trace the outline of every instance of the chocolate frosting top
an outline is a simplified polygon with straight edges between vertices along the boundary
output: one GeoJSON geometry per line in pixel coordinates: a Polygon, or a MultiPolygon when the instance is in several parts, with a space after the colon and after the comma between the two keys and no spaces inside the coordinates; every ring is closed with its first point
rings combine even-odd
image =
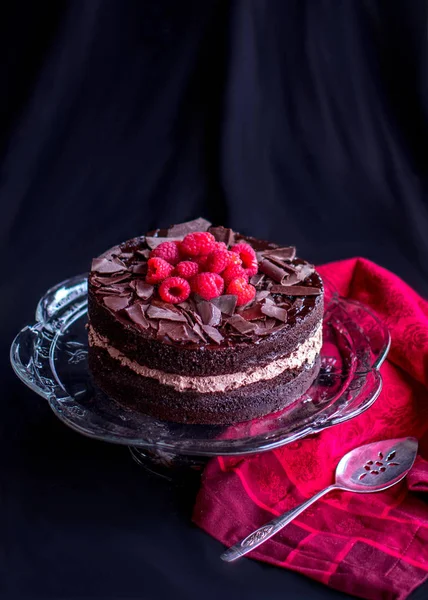
{"type": "Polygon", "coordinates": [[[291,328],[296,321],[304,318],[314,307],[318,297],[323,295],[322,280],[312,265],[298,258],[294,247],[281,247],[272,243],[245,236],[223,227],[213,227],[204,218],[173,226],[166,230],[157,230],[144,236],[134,238],[115,247],[93,260],[89,281],[90,293],[94,293],[98,301],[121,322],[137,329],[142,335],[159,339],[165,343],[193,345],[221,346],[239,343],[255,343],[285,328],[291,328]],[[209,230],[215,238],[230,247],[235,243],[244,241],[252,246],[256,252],[260,271],[249,281],[256,289],[256,297],[250,304],[240,308],[236,307],[237,296],[224,295],[207,302],[193,294],[187,301],[177,305],[165,303],[157,296],[155,287],[144,282],[150,250],[154,248],[162,241],[182,240],[187,233],[209,230]]]}

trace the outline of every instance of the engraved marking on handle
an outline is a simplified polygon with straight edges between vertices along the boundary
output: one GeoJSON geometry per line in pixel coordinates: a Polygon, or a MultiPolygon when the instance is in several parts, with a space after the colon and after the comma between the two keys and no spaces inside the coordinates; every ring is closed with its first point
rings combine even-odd
{"type": "Polygon", "coordinates": [[[256,531],[251,534],[241,542],[241,547],[250,547],[266,538],[272,531],[274,527],[273,525],[268,525],[263,527],[256,531]]]}

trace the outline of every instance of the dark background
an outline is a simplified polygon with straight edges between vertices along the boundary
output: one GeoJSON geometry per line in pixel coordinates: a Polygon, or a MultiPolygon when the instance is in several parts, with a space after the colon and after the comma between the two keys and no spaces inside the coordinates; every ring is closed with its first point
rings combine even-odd
{"type": "MultiPolygon", "coordinates": [[[[57,423],[44,402],[18,382],[7,363],[7,351],[13,336],[22,326],[33,321],[36,301],[50,285],[87,269],[91,258],[111,245],[156,227],[200,216],[254,235],[298,246],[300,254],[317,263],[361,254],[396,272],[423,294],[428,294],[427,123],[428,98],[427,5],[424,0],[94,0],[39,2],[16,0],[0,6],[0,246],[2,262],[0,286],[2,407],[0,427],[0,597],[5,598],[314,598],[346,598],[305,578],[248,560],[231,567],[219,562],[220,545],[190,524],[191,494],[152,478],[131,462],[126,450],[86,440],[57,423]]],[[[428,598],[426,585],[411,598],[428,598]]]]}

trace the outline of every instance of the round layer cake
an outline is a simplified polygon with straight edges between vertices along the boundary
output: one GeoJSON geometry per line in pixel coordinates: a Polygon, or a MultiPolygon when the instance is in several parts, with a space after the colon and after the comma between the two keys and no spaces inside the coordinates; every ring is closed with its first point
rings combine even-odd
{"type": "Polygon", "coordinates": [[[278,410],[295,401],[310,387],[319,370],[319,354],[322,342],[323,296],[322,280],[312,265],[296,257],[295,249],[241,235],[223,227],[214,227],[202,218],[124,242],[94,259],[89,277],[88,302],[89,367],[96,385],[110,397],[122,404],[167,421],[207,424],[227,424],[256,418],[278,410]]]}

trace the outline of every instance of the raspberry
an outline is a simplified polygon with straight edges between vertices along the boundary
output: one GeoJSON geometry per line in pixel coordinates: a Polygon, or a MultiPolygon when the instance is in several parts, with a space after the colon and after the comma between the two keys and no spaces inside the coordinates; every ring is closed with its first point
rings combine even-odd
{"type": "Polygon", "coordinates": [[[188,280],[199,272],[199,266],[196,262],[190,261],[183,261],[179,262],[174,271],[174,275],[176,275],[185,279],[188,280]]]}
{"type": "Polygon", "coordinates": [[[194,260],[199,266],[199,272],[202,272],[207,271],[207,264],[209,256],[210,255],[203,255],[205,256],[200,256],[195,258],[194,260]]]}
{"type": "Polygon", "coordinates": [[[183,255],[194,257],[209,254],[215,247],[215,238],[210,232],[195,232],[186,235],[180,246],[180,249],[183,255]]]}
{"type": "Polygon", "coordinates": [[[224,281],[227,287],[231,281],[237,278],[244,278],[248,281],[248,275],[245,269],[239,264],[232,264],[225,269],[222,274],[224,281]]]}
{"type": "Polygon", "coordinates": [[[242,262],[240,257],[238,253],[231,251],[229,251],[229,265],[235,264],[236,265],[242,265],[242,262]]]}
{"type": "Polygon", "coordinates": [[[193,277],[191,282],[192,290],[205,300],[209,300],[218,297],[223,293],[224,287],[224,282],[220,274],[204,272],[206,273],[201,273],[193,277]]]}
{"type": "Polygon", "coordinates": [[[231,251],[238,253],[241,259],[243,268],[244,268],[249,276],[255,275],[258,271],[258,264],[256,254],[253,248],[249,244],[245,243],[238,243],[232,247],[231,251]]]}
{"type": "Polygon", "coordinates": [[[216,242],[215,245],[214,251],[221,250],[227,250],[227,245],[223,242],[216,242]]]}
{"type": "Polygon", "coordinates": [[[229,252],[225,249],[216,249],[215,251],[208,255],[206,266],[207,271],[214,273],[222,273],[230,263],[230,259],[229,252]]]}
{"type": "Polygon", "coordinates": [[[148,267],[148,271],[146,277],[147,283],[153,284],[158,283],[162,281],[171,275],[174,267],[163,259],[161,258],[155,257],[149,259],[147,263],[148,267]]]}
{"type": "Polygon", "coordinates": [[[179,262],[180,258],[179,253],[179,249],[176,243],[172,242],[163,242],[158,246],[150,252],[150,258],[156,257],[161,258],[173,265],[175,265],[179,262]]]}
{"type": "Polygon", "coordinates": [[[246,278],[242,277],[233,280],[227,287],[227,294],[236,295],[237,297],[237,306],[243,306],[247,304],[254,299],[256,292],[255,287],[248,283],[246,278]]]}
{"type": "Polygon", "coordinates": [[[159,294],[162,300],[169,303],[176,304],[183,302],[189,297],[191,291],[189,282],[184,279],[180,277],[169,277],[161,283],[159,290],[159,294]]]}

